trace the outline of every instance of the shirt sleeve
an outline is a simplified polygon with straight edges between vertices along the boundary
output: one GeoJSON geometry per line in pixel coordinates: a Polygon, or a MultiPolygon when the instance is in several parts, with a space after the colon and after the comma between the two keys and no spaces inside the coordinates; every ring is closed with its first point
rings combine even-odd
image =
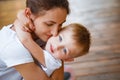
{"type": "Polygon", "coordinates": [[[44,50],[44,52],[45,62],[46,66],[43,66],[41,65],[43,69],[46,73],[49,77],[54,71],[62,66],[62,61],[58,59],[56,59],[48,52],[44,50]]]}

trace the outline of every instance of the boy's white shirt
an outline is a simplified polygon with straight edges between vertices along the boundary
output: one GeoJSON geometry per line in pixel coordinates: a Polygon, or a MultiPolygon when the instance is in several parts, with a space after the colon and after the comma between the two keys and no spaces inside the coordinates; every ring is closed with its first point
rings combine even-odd
{"type": "Polygon", "coordinates": [[[62,61],[59,59],[54,58],[48,51],[43,50],[44,54],[45,59],[44,57],[45,60],[45,64],[46,66],[41,65],[43,69],[49,77],[54,71],[55,70],[61,67],[62,65],[62,61]]]}

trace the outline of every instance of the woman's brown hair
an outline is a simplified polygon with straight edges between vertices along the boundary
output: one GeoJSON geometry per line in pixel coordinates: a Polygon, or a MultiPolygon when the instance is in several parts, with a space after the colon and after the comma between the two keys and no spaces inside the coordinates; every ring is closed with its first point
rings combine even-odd
{"type": "Polygon", "coordinates": [[[70,10],[69,12],[69,4],[68,0],[26,0],[26,7],[30,8],[30,9],[33,14],[38,14],[40,12],[49,10],[55,8],[61,8],[66,9],[66,10],[69,15],[70,10]]]}

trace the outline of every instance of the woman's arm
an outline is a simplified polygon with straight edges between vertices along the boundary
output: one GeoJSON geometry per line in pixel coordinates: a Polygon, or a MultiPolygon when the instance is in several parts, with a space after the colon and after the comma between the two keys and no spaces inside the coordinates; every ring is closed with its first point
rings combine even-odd
{"type": "Polygon", "coordinates": [[[52,77],[51,75],[52,80],[64,80],[64,64],[63,62],[61,67],[62,68],[60,68],[56,70],[55,71],[52,75],[52,77]]]}
{"type": "Polygon", "coordinates": [[[51,77],[48,77],[42,69],[33,62],[25,64],[15,66],[14,68],[23,76],[24,80],[64,80],[64,73],[63,70],[64,72],[63,68],[64,70],[63,66],[59,69],[55,71],[51,77]]]}
{"type": "Polygon", "coordinates": [[[49,77],[47,77],[47,76],[42,69],[33,62],[29,63],[28,63],[20,65],[14,66],[15,69],[23,76],[24,80],[55,80],[49,77]]]}

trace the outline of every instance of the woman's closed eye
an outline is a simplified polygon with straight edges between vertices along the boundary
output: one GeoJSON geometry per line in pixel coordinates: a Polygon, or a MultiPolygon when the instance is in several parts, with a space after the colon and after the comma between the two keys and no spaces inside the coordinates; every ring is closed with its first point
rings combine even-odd
{"type": "Polygon", "coordinates": [[[48,24],[47,22],[47,26],[51,26],[55,24],[49,24],[51,23],[48,24]]]}
{"type": "Polygon", "coordinates": [[[46,22],[44,23],[48,26],[53,26],[55,24],[51,22],[46,22]]]}

